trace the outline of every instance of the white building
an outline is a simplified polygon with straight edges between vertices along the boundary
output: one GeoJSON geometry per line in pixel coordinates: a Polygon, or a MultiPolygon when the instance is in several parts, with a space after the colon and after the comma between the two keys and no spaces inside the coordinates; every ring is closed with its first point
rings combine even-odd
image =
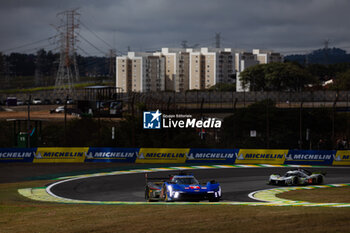
{"type": "Polygon", "coordinates": [[[249,84],[247,84],[244,89],[239,77],[242,71],[247,68],[257,64],[264,64],[272,62],[282,62],[282,55],[268,51],[263,51],[256,49],[252,52],[236,51],[230,48],[222,49],[218,48],[183,49],[177,48],[162,48],[161,51],[153,53],[142,53],[130,52],[125,56],[117,57],[116,74],[116,86],[122,88],[124,92],[174,91],[178,92],[189,90],[202,90],[207,89],[219,83],[234,83],[236,76],[236,91],[249,91],[249,84]]]}

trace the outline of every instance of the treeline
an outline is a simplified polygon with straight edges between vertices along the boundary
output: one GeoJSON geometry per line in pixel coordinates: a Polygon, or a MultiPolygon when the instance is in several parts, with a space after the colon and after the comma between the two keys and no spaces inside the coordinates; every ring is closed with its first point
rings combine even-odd
{"type": "Polygon", "coordinates": [[[312,64],[305,66],[295,62],[286,62],[282,63],[277,63],[261,64],[250,67],[244,70],[239,77],[245,87],[251,91],[294,91],[317,90],[327,89],[336,90],[350,90],[350,63],[342,63],[326,65],[318,64],[312,64]]]}
{"type": "Polygon", "coordinates": [[[323,65],[342,63],[350,62],[350,54],[349,54],[344,50],[337,48],[322,48],[324,49],[319,49],[311,52],[311,53],[303,55],[290,55],[285,57],[285,61],[290,61],[297,62],[302,65],[315,64],[325,64],[323,65]]]}
{"type": "MultiPolygon", "coordinates": [[[[30,54],[12,53],[8,55],[0,54],[0,76],[12,77],[23,76],[31,76],[38,75],[38,73],[43,76],[54,76],[56,75],[60,59],[60,53],[55,53],[41,49],[35,54],[30,54]]],[[[109,70],[109,60],[105,57],[96,57],[92,56],[84,57],[78,54],[77,53],[76,58],[80,76],[96,77],[103,76],[108,76],[109,70]]]]}

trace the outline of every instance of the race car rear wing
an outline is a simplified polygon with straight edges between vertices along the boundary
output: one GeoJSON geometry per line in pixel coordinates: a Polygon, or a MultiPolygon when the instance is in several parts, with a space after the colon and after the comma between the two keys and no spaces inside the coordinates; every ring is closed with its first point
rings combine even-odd
{"type": "MultiPolygon", "coordinates": [[[[174,176],[176,175],[172,174],[167,177],[148,177],[148,173],[145,173],[146,184],[148,180],[153,181],[161,181],[165,182],[166,181],[170,181],[173,176],[174,176]]],[[[191,173],[187,173],[183,171],[181,171],[177,174],[180,175],[194,175],[191,173]]]]}

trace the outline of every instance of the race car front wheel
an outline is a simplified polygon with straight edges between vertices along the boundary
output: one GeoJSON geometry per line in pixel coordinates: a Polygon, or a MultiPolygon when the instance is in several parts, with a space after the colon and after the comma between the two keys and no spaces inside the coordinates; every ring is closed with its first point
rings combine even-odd
{"type": "Polygon", "coordinates": [[[165,195],[164,200],[166,202],[170,202],[168,195],[168,193],[169,192],[165,191],[165,195]]]}

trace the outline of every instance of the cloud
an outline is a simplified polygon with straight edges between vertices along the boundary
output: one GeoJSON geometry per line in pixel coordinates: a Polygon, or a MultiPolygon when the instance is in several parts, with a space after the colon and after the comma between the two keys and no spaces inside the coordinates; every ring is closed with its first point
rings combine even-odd
{"type": "MultiPolygon", "coordinates": [[[[350,9],[350,2],[346,0],[295,0],[291,1],[287,0],[192,0],[124,0],[120,1],[110,0],[78,0],[74,1],[64,0],[60,1],[46,0],[22,0],[12,1],[0,0],[0,51],[49,37],[57,32],[50,24],[58,24],[57,13],[67,9],[79,7],[80,17],[81,22],[80,33],[99,49],[108,52],[109,47],[105,42],[125,52],[128,45],[137,50],[144,50],[150,48],[159,48],[163,46],[180,47],[181,40],[187,40],[189,45],[198,43],[202,46],[213,46],[216,31],[221,33],[223,47],[261,48],[291,50],[306,50],[321,47],[324,40],[330,39],[332,46],[348,46],[350,34],[349,30],[348,9],[350,9]],[[91,31],[95,33],[105,41],[96,37],[91,31]]],[[[80,46],[89,53],[96,55],[102,55],[102,53],[81,39],[80,46]]]]}

